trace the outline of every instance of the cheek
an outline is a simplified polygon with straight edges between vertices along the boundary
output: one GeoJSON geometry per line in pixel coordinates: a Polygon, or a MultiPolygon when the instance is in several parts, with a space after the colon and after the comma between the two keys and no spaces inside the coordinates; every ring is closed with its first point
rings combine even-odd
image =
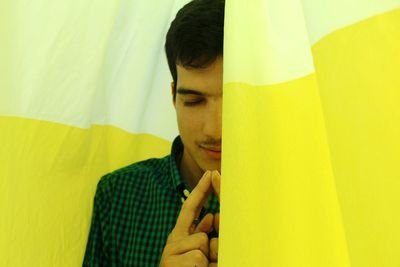
{"type": "Polygon", "coordinates": [[[204,118],[199,110],[192,110],[188,109],[180,110],[178,108],[177,113],[177,118],[179,130],[182,135],[199,135],[201,132],[202,127],[204,118]]]}

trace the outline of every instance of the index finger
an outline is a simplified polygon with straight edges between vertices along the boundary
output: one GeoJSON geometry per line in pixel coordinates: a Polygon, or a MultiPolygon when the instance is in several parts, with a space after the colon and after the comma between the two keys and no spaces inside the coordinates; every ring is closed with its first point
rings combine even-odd
{"type": "Polygon", "coordinates": [[[212,172],[212,184],[214,191],[217,196],[219,201],[220,201],[220,189],[221,177],[220,173],[216,170],[212,172]]]}
{"type": "Polygon", "coordinates": [[[211,191],[211,172],[207,171],[199,181],[197,185],[193,190],[185,201],[182,207],[176,223],[175,230],[180,234],[189,235],[190,229],[194,221],[199,215],[201,210],[211,191]]]}

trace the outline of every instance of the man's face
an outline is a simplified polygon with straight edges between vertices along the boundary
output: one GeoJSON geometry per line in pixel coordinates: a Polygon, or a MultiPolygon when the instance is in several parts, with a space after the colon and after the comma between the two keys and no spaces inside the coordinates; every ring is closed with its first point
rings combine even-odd
{"type": "Polygon", "coordinates": [[[176,98],[173,103],[176,109],[178,125],[181,138],[184,145],[184,155],[189,162],[192,168],[198,168],[203,172],[207,170],[216,170],[221,171],[221,153],[222,115],[222,97],[223,75],[223,61],[222,57],[218,57],[212,64],[207,67],[198,69],[190,68],[188,69],[178,65],[177,68],[178,79],[176,87],[176,98]]]}

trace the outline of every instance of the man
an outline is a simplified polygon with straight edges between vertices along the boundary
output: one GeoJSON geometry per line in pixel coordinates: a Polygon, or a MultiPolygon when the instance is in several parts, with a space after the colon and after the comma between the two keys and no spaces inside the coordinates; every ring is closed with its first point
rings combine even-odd
{"type": "Polygon", "coordinates": [[[168,31],[165,48],[169,66],[173,79],[171,86],[173,103],[176,111],[180,136],[174,140],[170,155],[160,159],[150,159],[122,168],[102,177],[98,184],[94,204],[92,221],[83,266],[133,266],[138,267],[167,266],[217,266],[218,250],[220,177],[221,161],[221,136],[222,88],[224,0],[194,0],[182,8],[177,14],[168,31]]]}

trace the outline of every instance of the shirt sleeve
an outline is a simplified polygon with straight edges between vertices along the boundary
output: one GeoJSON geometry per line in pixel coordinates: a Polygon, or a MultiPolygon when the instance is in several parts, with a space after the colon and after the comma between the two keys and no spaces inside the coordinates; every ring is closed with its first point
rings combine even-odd
{"type": "Polygon", "coordinates": [[[96,192],[94,200],[93,210],[91,223],[89,235],[85,253],[82,267],[94,267],[109,266],[108,245],[107,238],[109,231],[109,218],[111,203],[110,204],[111,198],[107,191],[107,181],[105,175],[100,181],[97,186],[96,192]]]}

